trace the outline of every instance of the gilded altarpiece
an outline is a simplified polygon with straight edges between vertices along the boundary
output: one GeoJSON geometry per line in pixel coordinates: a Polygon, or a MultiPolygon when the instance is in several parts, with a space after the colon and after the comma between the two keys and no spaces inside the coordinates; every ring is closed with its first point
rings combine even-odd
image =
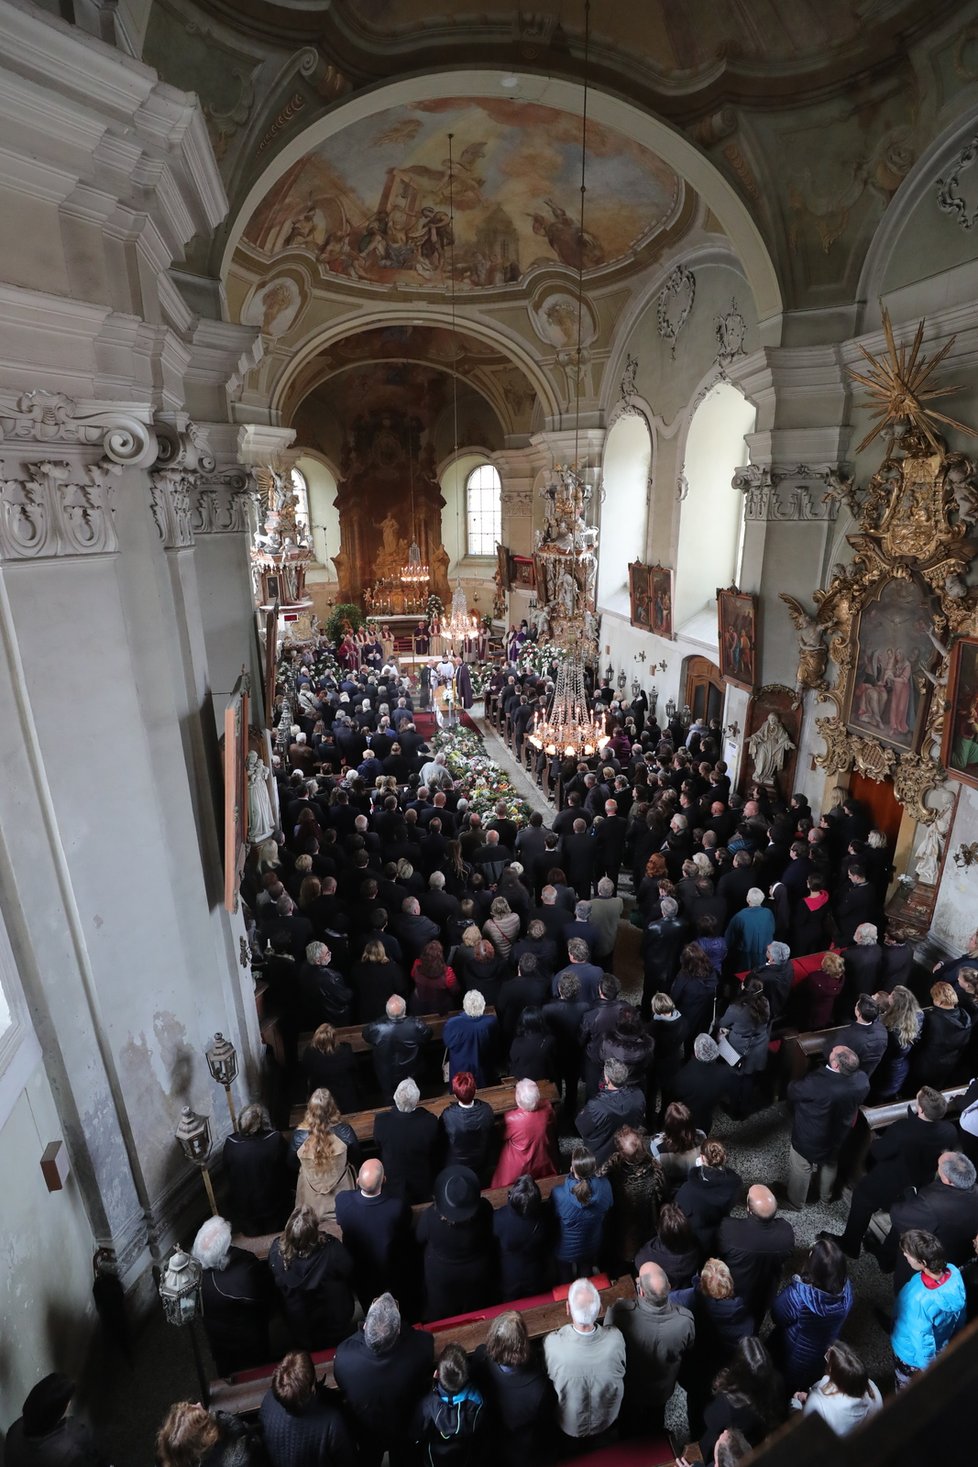
{"type": "Polygon", "coordinates": [[[911,427],[892,437],[886,458],[863,491],[840,477],[829,490],[850,508],[860,528],[847,537],[855,556],[849,565],[836,564],[828,587],[814,592],[815,612],[809,614],[793,597],[782,595],[799,633],[799,687],[810,689],[835,709],[815,719],[825,746],[814,760],[829,775],[855,770],[874,781],[892,779],[895,796],[915,820],[929,825],[938,813],[926,799],[947,777],[940,758],[949,652],[955,638],[978,631],[978,593],[963,579],[978,547],[968,534],[978,512],[975,462],[963,455],[948,452],[937,436],[911,427]]]}

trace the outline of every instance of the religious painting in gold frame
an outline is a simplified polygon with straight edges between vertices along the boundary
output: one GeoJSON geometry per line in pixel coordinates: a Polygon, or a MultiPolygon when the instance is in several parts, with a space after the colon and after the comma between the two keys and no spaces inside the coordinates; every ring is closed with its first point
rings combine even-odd
{"type": "Polygon", "coordinates": [[[757,674],[757,596],[741,592],[735,587],[717,589],[719,661],[721,676],[727,683],[746,691],[753,691],[757,674]]]}
{"type": "Polygon", "coordinates": [[[933,599],[914,578],[886,578],[863,603],[854,632],[852,672],[850,679],[846,719],[850,732],[868,735],[897,750],[909,753],[917,749],[927,709],[929,688],[924,675],[932,669],[936,653],[930,637],[934,621],[933,599]]]}
{"type": "Polygon", "coordinates": [[[650,589],[649,566],[640,562],[633,562],[628,565],[630,607],[630,619],[631,625],[643,630],[650,630],[651,615],[650,608],[650,589]]]}
{"type": "Polygon", "coordinates": [[[973,787],[978,787],[978,637],[960,637],[951,649],[947,691],[947,710],[945,715],[942,751],[942,762],[949,776],[973,787]]]}
{"type": "Polygon", "coordinates": [[[225,908],[234,914],[238,908],[238,888],[244,869],[248,846],[248,798],[247,765],[249,726],[249,679],[243,672],[234,687],[224,715],[224,784],[225,908]]]}

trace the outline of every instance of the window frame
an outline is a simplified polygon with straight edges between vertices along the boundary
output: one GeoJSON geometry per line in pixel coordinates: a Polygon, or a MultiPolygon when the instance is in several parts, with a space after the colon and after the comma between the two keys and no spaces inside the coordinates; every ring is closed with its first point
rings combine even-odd
{"type": "Polygon", "coordinates": [[[468,472],[464,487],[465,502],[464,506],[465,528],[463,556],[466,560],[495,560],[497,543],[501,542],[502,530],[502,484],[498,469],[490,460],[484,460],[468,472]],[[480,528],[477,532],[478,538],[485,542],[487,532],[481,527],[488,517],[492,523],[491,544],[488,549],[473,549],[472,513],[479,515],[480,528]],[[495,494],[495,510],[488,516],[483,508],[473,511],[470,507],[470,496],[474,493],[483,495],[492,490],[495,494]],[[495,482],[489,486],[473,484],[473,480],[487,471],[494,477],[495,482]]]}

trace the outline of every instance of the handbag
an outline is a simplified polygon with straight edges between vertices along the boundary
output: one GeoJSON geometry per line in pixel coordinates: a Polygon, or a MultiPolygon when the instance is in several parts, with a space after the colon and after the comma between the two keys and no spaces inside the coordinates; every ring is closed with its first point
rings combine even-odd
{"type": "Polygon", "coordinates": [[[717,1040],[720,1058],[732,1069],[738,1068],[742,1063],[744,1057],[733,1046],[725,1035],[720,1035],[717,1040]]]}

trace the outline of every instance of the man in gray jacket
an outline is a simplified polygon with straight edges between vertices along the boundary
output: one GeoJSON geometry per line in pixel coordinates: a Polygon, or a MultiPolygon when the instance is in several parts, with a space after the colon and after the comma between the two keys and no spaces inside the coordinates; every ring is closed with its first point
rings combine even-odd
{"type": "Polygon", "coordinates": [[[601,1306],[600,1294],[590,1280],[582,1278],[571,1283],[566,1304],[571,1323],[548,1335],[544,1342],[545,1363],[558,1400],[557,1423],[566,1436],[575,1440],[586,1438],[593,1449],[616,1440],[615,1427],[623,1399],[626,1355],[625,1339],[616,1327],[597,1324],[601,1306]]]}
{"type": "Polygon", "coordinates": [[[670,1284],[665,1272],[656,1263],[645,1263],[639,1271],[636,1298],[616,1300],[606,1312],[604,1324],[618,1328],[625,1341],[626,1351],[625,1393],[620,1420],[621,1429],[631,1435],[664,1430],[665,1407],[673,1393],[683,1359],[693,1342],[695,1333],[694,1319],[689,1310],[670,1302],[670,1284]]]}

